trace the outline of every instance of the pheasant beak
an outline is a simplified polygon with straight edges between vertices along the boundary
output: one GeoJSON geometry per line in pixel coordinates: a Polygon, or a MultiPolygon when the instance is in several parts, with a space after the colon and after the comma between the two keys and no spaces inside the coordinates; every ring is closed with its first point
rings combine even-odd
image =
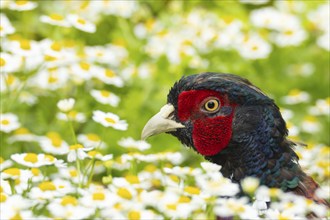
{"type": "Polygon", "coordinates": [[[159,112],[155,115],[147,122],[142,131],[141,138],[144,140],[149,137],[158,134],[165,132],[175,131],[179,128],[183,128],[186,127],[182,124],[177,122],[173,119],[174,106],[170,104],[166,104],[161,108],[159,112]]]}

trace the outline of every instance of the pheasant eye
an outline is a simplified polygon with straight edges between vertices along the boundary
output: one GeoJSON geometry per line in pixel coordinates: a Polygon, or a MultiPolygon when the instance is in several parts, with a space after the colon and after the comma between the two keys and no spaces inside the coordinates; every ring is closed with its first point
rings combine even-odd
{"type": "Polygon", "coordinates": [[[218,110],[220,105],[219,102],[219,100],[217,99],[211,99],[207,101],[204,105],[204,109],[209,112],[214,112],[218,110]]]}

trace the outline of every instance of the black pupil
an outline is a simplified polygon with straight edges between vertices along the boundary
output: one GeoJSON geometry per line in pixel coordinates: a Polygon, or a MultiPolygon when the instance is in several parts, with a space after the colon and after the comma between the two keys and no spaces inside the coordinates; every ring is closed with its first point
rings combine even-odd
{"type": "Polygon", "coordinates": [[[215,106],[215,102],[213,101],[211,101],[207,103],[207,107],[210,109],[213,109],[215,106]]]}

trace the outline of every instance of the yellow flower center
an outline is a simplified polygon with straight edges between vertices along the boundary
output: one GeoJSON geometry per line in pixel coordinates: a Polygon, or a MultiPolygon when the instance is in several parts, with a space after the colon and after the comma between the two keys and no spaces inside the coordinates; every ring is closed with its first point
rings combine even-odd
{"type": "Polygon", "coordinates": [[[51,140],[52,144],[55,148],[59,148],[60,147],[62,143],[62,139],[58,137],[52,137],[51,140]]]}
{"type": "Polygon", "coordinates": [[[185,196],[181,196],[178,201],[180,203],[189,203],[191,200],[189,197],[185,196]]]}
{"type": "Polygon", "coordinates": [[[145,25],[147,29],[147,30],[151,30],[153,27],[155,23],[155,20],[153,19],[148,19],[145,24],[145,25]]]}
{"type": "Polygon", "coordinates": [[[10,175],[15,176],[19,176],[20,174],[20,169],[16,168],[9,168],[3,171],[3,172],[10,175]]]}
{"type": "Polygon", "coordinates": [[[25,161],[28,162],[34,163],[38,162],[38,155],[33,153],[27,153],[25,157],[24,158],[25,161]]]}
{"type": "Polygon", "coordinates": [[[17,129],[14,133],[18,135],[26,134],[30,134],[29,130],[25,128],[21,128],[17,129]]]}
{"type": "Polygon", "coordinates": [[[0,57],[0,66],[2,67],[6,65],[6,60],[0,57]]]}
{"type": "Polygon", "coordinates": [[[277,197],[279,194],[279,189],[275,188],[271,188],[270,187],[269,192],[270,197],[277,197]]]}
{"type": "Polygon", "coordinates": [[[23,219],[20,214],[20,213],[17,212],[14,216],[13,216],[8,220],[22,220],[23,219]]]}
{"type": "Polygon", "coordinates": [[[51,182],[50,181],[46,181],[41,183],[40,183],[38,187],[43,191],[52,191],[56,190],[56,186],[51,182]]]}
{"type": "Polygon", "coordinates": [[[110,123],[113,124],[115,123],[114,119],[107,117],[106,116],[105,120],[110,123]]]}
{"type": "Polygon", "coordinates": [[[4,160],[1,156],[0,158],[0,163],[1,165],[4,161],[4,160]]]}
{"type": "Polygon", "coordinates": [[[53,20],[60,21],[64,20],[64,17],[62,15],[56,14],[51,14],[49,17],[53,20]]]}
{"type": "Polygon", "coordinates": [[[29,2],[26,0],[20,0],[15,2],[16,4],[17,5],[21,5],[19,6],[27,4],[29,2]]]}
{"type": "Polygon", "coordinates": [[[60,51],[62,48],[61,44],[57,42],[55,42],[51,45],[51,49],[55,51],[60,51]]]}
{"type": "Polygon", "coordinates": [[[70,170],[69,173],[71,177],[76,177],[78,175],[77,170],[70,170]]]}
{"type": "Polygon", "coordinates": [[[294,32],[291,30],[286,30],[284,33],[284,34],[289,36],[293,35],[294,32]]]}
{"type": "Polygon", "coordinates": [[[0,196],[0,203],[2,203],[6,201],[7,200],[7,196],[3,193],[1,193],[0,196]]]}
{"type": "Polygon", "coordinates": [[[21,183],[20,179],[15,179],[14,183],[15,185],[19,185],[21,183]]]}
{"type": "Polygon", "coordinates": [[[21,49],[26,50],[30,50],[31,48],[31,44],[29,40],[22,40],[21,39],[20,44],[21,49]]]}
{"type": "Polygon", "coordinates": [[[297,89],[294,89],[289,92],[289,96],[299,96],[301,93],[301,91],[297,89]]]}
{"type": "Polygon", "coordinates": [[[138,177],[134,175],[128,175],[124,178],[131,184],[136,184],[140,183],[140,181],[138,177]]]}
{"type": "Polygon", "coordinates": [[[260,48],[256,45],[253,45],[251,49],[254,51],[256,51],[260,48]]]}
{"type": "Polygon", "coordinates": [[[91,134],[88,134],[86,135],[89,140],[97,142],[98,141],[100,141],[100,137],[98,135],[90,133],[91,134]]]}
{"type": "Polygon", "coordinates": [[[317,121],[316,117],[311,116],[307,116],[306,118],[305,116],[305,120],[308,122],[317,122],[317,121]]]}
{"type": "Polygon", "coordinates": [[[93,200],[105,200],[105,194],[100,192],[98,193],[93,193],[93,200]]]}
{"type": "Polygon", "coordinates": [[[44,154],[45,159],[46,159],[51,162],[55,161],[55,157],[51,156],[53,155],[46,154],[45,156],[44,154]]]}
{"type": "Polygon", "coordinates": [[[102,90],[101,93],[101,95],[105,97],[109,97],[110,96],[110,92],[106,91],[107,90],[102,90]]]}
{"type": "Polygon", "coordinates": [[[76,145],[71,145],[70,148],[70,150],[75,150],[83,148],[84,147],[80,144],[74,144],[76,145]]]}
{"type": "Polygon", "coordinates": [[[175,204],[167,204],[166,207],[171,210],[177,210],[177,205],[175,204]]]}
{"type": "Polygon", "coordinates": [[[12,75],[8,75],[6,79],[7,84],[10,85],[11,85],[15,82],[16,78],[12,75]]]}
{"type": "Polygon", "coordinates": [[[10,124],[10,121],[6,119],[2,119],[4,120],[1,120],[1,124],[3,125],[7,125],[10,124]]]}
{"type": "Polygon", "coordinates": [[[327,97],[326,100],[326,104],[329,105],[330,105],[330,97],[327,97]]]}
{"type": "Polygon", "coordinates": [[[110,78],[115,76],[114,72],[112,70],[108,69],[106,70],[105,71],[105,76],[110,78]]]}
{"type": "Polygon", "coordinates": [[[38,176],[40,174],[40,170],[37,168],[31,168],[31,172],[34,176],[38,176]]]}
{"type": "Polygon", "coordinates": [[[82,69],[88,71],[90,68],[90,64],[89,64],[85,62],[82,62],[79,64],[82,69]]]}
{"type": "Polygon", "coordinates": [[[77,206],[78,204],[78,202],[76,198],[71,196],[65,196],[62,198],[61,205],[64,206],[70,205],[77,206]]]}
{"type": "Polygon", "coordinates": [[[132,195],[129,190],[128,190],[125,188],[122,187],[118,189],[117,194],[123,198],[128,199],[132,199],[132,195]]]}
{"type": "Polygon", "coordinates": [[[57,58],[53,56],[45,55],[44,57],[45,61],[53,61],[57,60],[57,58]]]}
{"type": "Polygon", "coordinates": [[[147,165],[144,169],[146,171],[152,173],[156,171],[157,169],[157,167],[155,165],[151,164],[147,165]]]}
{"type": "Polygon", "coordinates": [[[169,176],[171,180],[177,183],[181,180],[175,175],[171,175],[169,176]]]}
{"type": "Polygon", "coordinates": [[[128,219],[131,220],[137,220],[141,219],[141,215],[140,212],[136,211],[130,211],[128,214],[128,219]]]}
{"type": "Polygon", "coordinates": [[[86,24],[86,20],[82,19],[83,18],[78,18],[77,21],[79,24],[85,25],[86,24]]]}
{"type": "Polygon", "coordinates": [[[161,182],[159,179],[152,179],[151,182],[153,186],[157,187],[161,186],[162,183],[161,182]]]}
{"type": "Polygon", "coordinates": [[[123,208],[122,204],[121,203],[117,203],[113,205],[114,208],[118,210],[122,210],[123,208]]]}
{"type": "Polygon", "coordinates": [[[184,188],[184,191],[190,194],[196,194],[196,195],[200,194],[200,189],[199,189],[196,187],[190,186],[188,186],[184,188]]]}
{"type": "Polygon", "coordinates": [[[78,113],[77,111],[73,110],[71,110],[68,114],[69,117],[73,119],[76,118],[76,117],[78,113]]]}
{"type": "Polygon", "coordinates": [[[89,156],[94,157],[98,154],[101,154],[97,151],[94,150],[90,151],[88,153],[89,156]]]}

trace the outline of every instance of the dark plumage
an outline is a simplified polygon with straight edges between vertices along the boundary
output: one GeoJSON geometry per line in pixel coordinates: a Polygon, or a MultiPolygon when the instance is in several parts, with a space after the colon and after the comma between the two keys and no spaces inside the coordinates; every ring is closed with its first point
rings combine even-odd
{"type": "Polygon", "coordinates": [[[247,80],[235,75],[208,72],[181,78],[171,89],[168,95],[168,106],[173,106],[173,109],[165,120],[171,120],[177,123],[172,129],[156,131],[146,136],[150,136],[165,131],[177,137],[183,144],[191,147],[202,155],[208,160],[222,166],[221,172],[226,177],[238,183],[245,177],[250,176],[259,178],[261,184],[271,187],[280,188],[285,191],[291,191],[320,203],[328,204],[327,202],[316,197],[315,192],[318,187],[314,180],[302,171],[298,163],[298,157],[292,148],[295,144],[287,139],[288,130],[276,104],[258,88],[253,85],[247,80]],[[219,106],[216,110],[213,103],[209,104],[209,100],[218,102],[219,106]]]}

